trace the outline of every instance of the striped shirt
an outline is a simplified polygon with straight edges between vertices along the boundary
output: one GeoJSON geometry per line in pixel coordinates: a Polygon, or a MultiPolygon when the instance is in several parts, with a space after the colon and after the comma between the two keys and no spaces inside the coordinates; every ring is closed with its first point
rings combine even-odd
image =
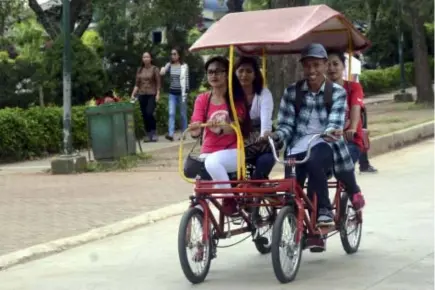
{"type": "MultiPolygon", "coordinates": [[[[170,94],[179,95],[183,94],[182,93],[182,88],[180,79],[181,71],[181,65],[179,64],[169,64],[169,63],[165,66],[169,69],[170,73],[170,88],[169,90],[170,94]]],[[[189,89],[189,75],[187,72],[186,77],[186,93],[189,89]]]]}

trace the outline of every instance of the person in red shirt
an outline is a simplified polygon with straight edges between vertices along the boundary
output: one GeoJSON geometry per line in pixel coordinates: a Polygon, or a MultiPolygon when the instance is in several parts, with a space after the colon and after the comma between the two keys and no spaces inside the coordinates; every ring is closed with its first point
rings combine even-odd
{"type": "Polygon", "coordinates": [[[328,71],[328,75],[329,79],[345,88],[347,92],[347,105],[346,121],[344,129],[344,135],[348,143],[348,149],[354,163],[358,160],[360,155],[364,150],[363,132],[361,116],[361,110],[364,106],[363,100],[364,96],[363,89],[359,83],[350,81],[343,80],[343,73],[345,69],[345,57],[343,53],[331,52],[328,55],[329,62],[328,71]]]}

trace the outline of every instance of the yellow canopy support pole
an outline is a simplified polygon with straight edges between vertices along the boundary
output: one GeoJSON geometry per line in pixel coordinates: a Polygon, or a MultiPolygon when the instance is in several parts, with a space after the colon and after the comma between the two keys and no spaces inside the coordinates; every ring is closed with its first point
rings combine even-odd
{"type": "Polygon", "coordinates": [[[267,87],[267,57],[266,50],[267,49],[263,48],[262,61],[262,65],[263,83],[263,87],[267,87]]]}
{"type": "Polygon", "coordinates": [[[347,80],[350,81],[351,79],[351,74],[352,62],[353,52],[352,33],[352,27],[342,19],[339,19],[340,21],[346,28],[348,36],[348,73],[347,80]]]}
{"type": "Polygon", "coordinates": [[[238,152],[237,161],[237,179],[241,179],[246,177],[245,154],[244,147],[244,141],[239,121],[237,112],[234,101],[233,88],[232,84],[233,84],[234,60],[234,47],[232,44],[229,49],[230,58],[229,62],[228,85],[229,92],[230,102],[232,113],[234,117],[235,130],[237,137],[237,154],[238,152]]]}

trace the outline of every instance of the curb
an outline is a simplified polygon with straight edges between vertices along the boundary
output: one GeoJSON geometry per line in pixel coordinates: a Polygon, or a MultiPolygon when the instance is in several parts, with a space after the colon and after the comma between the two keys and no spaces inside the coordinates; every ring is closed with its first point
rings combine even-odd
{"type": "Polygon", "coordinates": [[[404,129],[390,133],[385,135],[373,137],[371,140],[371,144],[369,152],[369,156],[371,157],[386,153],[400,148],[411,144],[416,142],[427,138],[434,137],[434,121],[430,121],[425,123],[420,124],[404,129]]]}
{"type": "MultiPolygon", "coordinates": [[[[91,230],[85,233],[79,235],[56,240],[46,243],[37,245],[1,256],[0,257],[0,271],[16,265],[38,259],[70,249],[81,245],[113,236],[165,219],[182,214],[189,207],[189,202],[186,198],[186,201],[168,206],[128,219],[109,225],[91,230]]],[[[385,135],[374,137],[371,141],[370,156],[374,156],[379,155],[434,136],[434,120],[426,123],[421,124],[385,135]]]]}

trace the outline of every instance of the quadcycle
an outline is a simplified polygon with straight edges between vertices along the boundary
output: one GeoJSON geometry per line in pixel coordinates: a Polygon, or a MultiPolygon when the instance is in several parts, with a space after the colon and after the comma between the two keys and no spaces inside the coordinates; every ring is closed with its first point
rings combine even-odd
{"type": "MultiPolygon", "coordinates": [[[[310,156],[312,140],[326,136],[320,134],[312,136],[305,159],[297,162],[282,161],[278,159],[273,141],[269,139],[270,146],[277,162],[292,167],[292,174],[285,179],[263,180],[251,180],[248,173],[252,168],[245,165],[244,145],[239,123],[236,118],[235,123],[229,124],[237,134],[238,164],[236,173],[230,174],[230,182],[208,181],[198,178],[194,180],[186,178],[183,171],[183,137],[180,142],[179,168],[182,178],[194,184],[194,194],[190,198],[191,202],[180,223],[178,237],[178,249],[181,266],[187,279],[194,284],[203,282],[208,274],[212,259],[216,257],[219,240],[246,233],[249,234],[243,240],[251,237],[258,251],[263,254],[271,253],[273,269],[278,280],[282,283],[292,282],[298,274],[303,249],[309,249],[313,252],[325,250],[325,240],[338,232],[344,249],[350,255],[359,249],[362,227],[362,212],[355,212],[342,185],[335,181],[328,182],[329,188],[336,190],[333,203],[334,217],[334,227],[320,227],[316,225],[317,215],[317,198],[314,192],[311,200],[295,180],[295,164],[306,162],[310,156]],[[238,207],[237,216],[226,216],[222,210],[222,199],[236,199],[238,207]],[[215,188],[215,184],[231,184],[231,188],[215,188]]],[[[216,23],[193,44],[191,51],[230,46],[230,61],[229,84],[231,111],[236,115],[232,91],[232,83],[234,56],[234,48],[244,54],[263,55],[263,73],[266,73],[266,54],[298,53],[306,45],[313,42],[321,43],[328,49],[348,49],[350,57],[354,48],[360,50],[369,46],[369,42],[344,16],[325,5],[319,5],[228,14],[216,23]],[[237,23],[244,23],[243,27],[237,23]]]]}

